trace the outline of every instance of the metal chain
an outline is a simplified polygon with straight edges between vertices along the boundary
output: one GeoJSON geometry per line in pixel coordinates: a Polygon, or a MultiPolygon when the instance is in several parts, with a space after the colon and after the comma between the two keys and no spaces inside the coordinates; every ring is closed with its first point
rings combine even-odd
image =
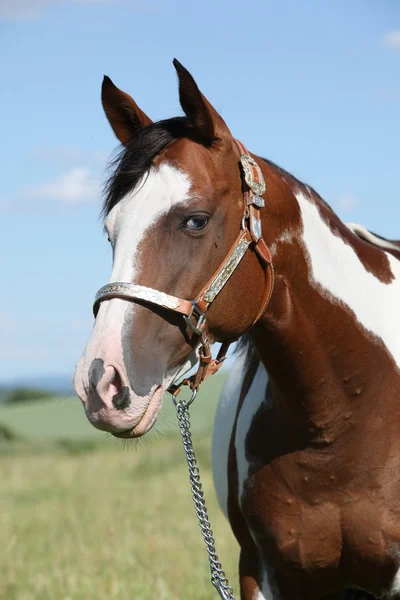
{"type": "Polygon", "coordinates": [[[229,584],[218,558],[215,548],[215,543],[209,520],[200,478],[200,474],[195,455],[190,428],[189,402],[182,401],[178,402],[174,399],[177,414],[177,418],[189,471],[189,479],[191,484],[192,496],[196,513],[208,554],[211,577],[211,581],[214,586],[223,600],[235,600],[232,588],[229,584]]]}

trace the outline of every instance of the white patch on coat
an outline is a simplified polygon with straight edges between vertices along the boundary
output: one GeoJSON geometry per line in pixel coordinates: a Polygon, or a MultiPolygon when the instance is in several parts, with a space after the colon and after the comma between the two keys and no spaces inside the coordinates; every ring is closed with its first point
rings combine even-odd
{"type": "Polygon", "coordinates": [[[241,505],[245,482],[248,478],[250,465],[249,458],[246,447],[246,438],[252,423],[253,419],[261,405],[264,403],[268,378],[264,365],[260,362],[256,373],[254,377],[249,390],[243,401],[238,418],[236,431],[235,442],[238,476],[238,495],[239,505],[241,505]]]}
{"type": "Polygon", "coordinates": [[[274,596],[271,588],[268,582],[268,578],[267,574],[265,570],[263,570],[262,579],[262,589],[257,591],[254,595],[254,600],[278,600],[274,596]]]}
{"type": "Polygon", "coordinates": [[[390,254],[386,253],[394,279],[388,284],[382,282],[365,268],[352,246],[339,236],[333,234],[330,228],[322,218],[315,203],[299,190],[295,195],[300,206],[303,224],[303,242],[308,254],[311,281],[320,292],[329,294],[330,298],[342,303],[353,312],[359,323],[369,332],[381,339],[397,365],[400,368],[400,334],[399,325],[400,289],[400,262],[390,254]]]}
{"type": "MultiPolygon", "coordinates": [[[[212,446],[212,460],[214,484],[221,509],[228,519],[228,457],[233,428],[244,379],[246,372],[247,352],[243,351],[237,358],[231,369],[223,388],[217,408],[214,423],[212,446]]],[[[267,373],[262,363],[260,363],[249,390],[243,401],[238,418],[237,429],[235,440],[235,448],[238,470],[239,492],[239,504],[241,499],[245,482],[248,476],[250,464],[247,459],[245,444],[247,434],[254,416],[265,400],[265,394],[268,380],[267,373]]],[[[254,600],[275,600],[269,580],[268,571],[263,565],[260,589],[254,593],[254,600]]],[[[260,563],[263,564],[263,560],[260,555],[260,563]]]]}
{"type": "Polygon", "coordinates": [[[259,553],[259,560],[261,565],[261,577],[260,588],[254,595],[254,600],[281,600],[281,596],[276,584],[277,583],[271,584],[269,576],[269,569],[266,564],[264,559],[263,554],[259,547],[258,541],[253,532],[250,528],[250,532],[252,536],[259,553]]]}
{"type": "Polygon", "coordinates": [[[278,245],[282,243],[290,244],[292,243],[295,236],[295,235],[294,231],[290,230],[284,230],[281,235],[277,238],[276,237],[275,241],[269,246],[272,257],[276,257],[278,245]]]}
{"type": "MultiPolygon", "coordinates": [[[[167,214],[173,205],[189,202],[191,182],[189,176],[168,163],[162,163],[157,169],[153,168],[144,176],[135,189],[117,203],[106,218],[105,226],[114,248],[113,266],[110,282],[125,282],[134,283],[138,272],[140,258],[138,248],[149,230],[163,214],[167,214]]],[[[114,365],[121,373],[125,372],[121,335],[122,329],[127,318],[131,318],[136,308],[136,304],[117,298],[113,298],[100,304],[93,331],[85,350],[77,366],[75,379],[77,391],[87,379],[90,366],[95,358],[103,359],[105,365],[114,365]]],[[[136,404],[140,408],[140,401],[136,404]]]]}
{"type": "Polygon", "coordinates": [[[243,351],[236,358],[231,367],[220,396],[215,415],[214,422],[212,440],[212,464],[214,484],[220,508],[228,519],[228,460],[231,437],[244,378],[247,356],[247,352],[243,351]]]}
{"type": "Polygon", "coordinates": [[[399,596],[400,594],[400,568],[399,568],[393,580],[392,585],[389,591],[388,597],[391,598],[395,598],[399,596]]]}
{"type": "Polygon", "coordinates": [[[191,185],[190,178],[186,173],[167,163],[161,163],[157,169],[153,168],[142,179],[134,190],[114,206],[105,220],[105,227],[114,246],[114,252],[113,267],[110,281],[122,281],[135,283],[135,277],[139,264],[139,254],[137,250],[147,231],[163,215],[167,214],[172,206],[187,202],[190,198],[189,192],[191,185]]]}

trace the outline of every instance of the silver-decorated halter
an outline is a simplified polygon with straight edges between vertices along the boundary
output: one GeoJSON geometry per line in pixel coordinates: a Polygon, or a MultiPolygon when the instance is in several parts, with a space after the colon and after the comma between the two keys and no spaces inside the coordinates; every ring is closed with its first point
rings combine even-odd
{"type": "Polygon", "coordinates": [[[257,163],[252,157],[247,154],[243,154],[240,158],[241,163],[243,168],[244,176],[246,183],[254,195],[252,199],[255,205],[260,208],[264,207],[265,203],[262,197],[266,190],[266,186],[265,181],[260,168],[257,163]],[[254,175],[254,171],[258,172],[258,177],[259,181],[256,181],[254,175]]]}
{"type": "Polygon", "coordinates": [[[172,310],[177,310],[180,306],[180,302],[178,298],[148,287],[124,282],[115,282],[106,285],[99,289],[95,297],[93,309],[96,315],[100,301],[104,299],[118,298],[135,299],[147,302],[172,310]]]}

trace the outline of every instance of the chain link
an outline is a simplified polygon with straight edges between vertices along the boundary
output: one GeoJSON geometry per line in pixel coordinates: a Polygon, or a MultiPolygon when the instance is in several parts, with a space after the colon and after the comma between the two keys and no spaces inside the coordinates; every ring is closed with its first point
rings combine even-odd
{"type": "Polygon", "coordinates": [[[195,455],[190,428],[190,419],[188,403],[181,401],[175,403],[178,423],[186,456],[189,472],[189,477],[195,510],[208,554],[211,577],[211,582],[217,590],[220,596],[224,600],[235,600],[232,588],[229,584],[218,558],[215,548],[215,543],[209,520],[200,478],[200,474],[195,455]]]}

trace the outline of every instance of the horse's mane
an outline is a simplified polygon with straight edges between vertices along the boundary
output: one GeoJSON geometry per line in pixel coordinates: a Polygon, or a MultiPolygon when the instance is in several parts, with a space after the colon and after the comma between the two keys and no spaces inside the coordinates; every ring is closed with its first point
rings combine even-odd
{"type": "Polygon", "coordinates": [[[272,161],[263,157],[261,157],[263,161],[273,168],[283,176],[286,180],[291,181],[296,184],[300,184],[305,187],[308,188],[314,197],[318,198],[320,202],[321,202],[329,209],[334,212],[332,208],[327,201],[322,198],[310,185],[306,184],[292,174],[287,171],[272,161]]]}
{"type": "Polygon", "coordinates": [[[121,149],[109,166],[113,171],[105,185],[104,192],[104,200],[102,214],[105,218],[119,201],[135,187],[151,166],[153,159],[173,140],[179,138],[194,138],[194,129],[190,126],[186,117],[177,117],[153,123],[139,130],[128,144],[121,149]]]}
{"type": "MultiPolygon", "coordinates": [[[[104,200],[102,214],[105,218],[119,201],[135,187],[151,166],[153,159],[172,141],[179,138],[191,138],[201,144],[201,140],[195,138],[195,133],[186,117],[176,117],[153,123],[139,130],[128,144],[122,148],[111,163],[110,167],[113,171],[105,185],[104,192],[104,200]]],[[[264,162],[278,171],[281,175],[295,183],[305,185],[297,178],[270,160],[262,158],[264,162]]],[[[313,189],[308,186],[311,191],[327,206],[331,208],[313,189]]]]}

